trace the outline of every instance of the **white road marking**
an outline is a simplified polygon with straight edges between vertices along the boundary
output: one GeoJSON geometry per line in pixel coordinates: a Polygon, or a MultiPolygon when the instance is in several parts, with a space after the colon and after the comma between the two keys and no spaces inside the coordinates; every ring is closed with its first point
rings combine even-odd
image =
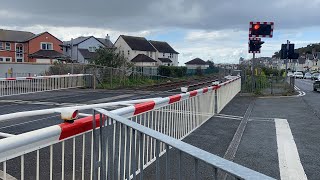
{"type": "Polygon", "coordinates": [[[4,126],[0,127],[0,129],[4,129],[16,126],[23,125],[30,123],[31,123],[44,120],[45,119],[47,119],[55,117],[59,117],[61,115],[52,115],[54,116],[43,117],[45,118],[36,119],[34,120],[21,123],[14,124],[6,126],[4,126]]]}
{"type": "Polygon", "coordinates": [[[303,167],[301,163],[298,151],[288,122],[286,119],[275,119],[276,134],[277,138],[278,154],[279,164],[280,174],[281,180],[307,180],[307,176],[306,175],[303,167]]]}
{"type": "MultiPolygon", "coordinates": [[[[6,174],[6,179],[9,180],[16,180],[18,179],[14,177],[7,173],[6,174]]],[[[3,177],[4,173],[1,169],[0,171],[0,176],[1,178],[0,179],[3,179],[4,175],[3,177]]]]}
{"type": "Polygon", "coordinates": [[[240,118],[244,118],[241,116],[237,116],[231,115],[221,114],[217,114],[217,116],[222,116],[229,117],[240,118]]]}
{"type": "Polygon", "coordinates": [[[241,120],[243,119],[241,118],[237,118],[224,116],[213,116],[215,117],[227,119],[241,120]]]}

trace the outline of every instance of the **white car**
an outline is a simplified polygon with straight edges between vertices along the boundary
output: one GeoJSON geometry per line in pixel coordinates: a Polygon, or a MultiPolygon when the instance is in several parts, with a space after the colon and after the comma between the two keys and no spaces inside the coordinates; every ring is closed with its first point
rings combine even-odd
{"type": "Polygon", "coordinates": [[[291,72],[288,72],[287,76],[290,77],[294,76],[295,75],[291,72]]]}
{"type": "Polygon", "coordinates": [[[305,72],[304,79],[311,79],[312,78],[312,74],[308,72],[306,74],[305,72]]]}
{"type": "Polygon", "coordinates": [[[302,72],[294,72],[294,77],[297,78],[303,79],[304,76],[302,72]]]}

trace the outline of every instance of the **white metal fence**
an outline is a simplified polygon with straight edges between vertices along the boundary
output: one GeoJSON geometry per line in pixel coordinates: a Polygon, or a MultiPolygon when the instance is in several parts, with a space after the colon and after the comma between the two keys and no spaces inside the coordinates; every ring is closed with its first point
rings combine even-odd
{"type": "Polygon", "coordinates": [[[0,96],[9,96],[14,95],[31,93],[45,91],[59,90],[62,89],[75,88],[87,86],[91,86],[92,79],[92,75],[88,74],[71,74],[69,75],[64,75],[42,76],[28,77],[6,78],[0,78],[0,96]]]}
{"type": "Polygon", "coordinates": [[[185,176],[193,171],[195,179],[199,174],[199,162],[204,162],[212,168],[208,171],[213,180],[216,175],[217,169],[221,169],[238,179],[269,179],[266,176],[223,159],[180,141],[207,120],[215,113],[214,109],[222,109],[231,99],[228,95],[233,96],[239,92],[240,79],[236,78],[218,86],[200,89],[183,94],[158,99],[122,108],[108,112],[102,109],[95,109],[99,114],[77,120],[73,123],[65,123],[6,138],[0,140],[0,166],[6,176],[2,179],[6,179],[10,175],[22,179],[126,179],[139,177],[141,179],[166,179],[170,178],[193,179],[185,176]],[[190,171],[182,170],[182,151],[194,160],[194,169],[190,171]],[[156,163],[156,173],[148,173],[156,163]],[[160,157],[166,154],[164,162],[160,157]],[[165,173],[160,176],[160,169],[165,173]],[[216,95],[217,93],[219,101],[216,102],[216,95]],[[169,147],[173,149],[168,151],[169,147]]]}

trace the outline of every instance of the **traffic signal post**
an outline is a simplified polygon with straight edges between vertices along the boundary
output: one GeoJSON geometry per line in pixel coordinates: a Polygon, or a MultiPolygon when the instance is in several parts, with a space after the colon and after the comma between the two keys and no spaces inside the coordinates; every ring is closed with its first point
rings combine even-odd
{"type": "Polygon", "coordinates": [[[248,42],[249,49],[249,53],[252,53],[253,55],[251,68],[252,72],[252,78],[251,76],[252,82],[252,92],[256,91],[255,90],[255,54],[261,52],[260,50],[264,42],[262,40],[261,42],[261,37],[265,38],[267,37],[272,38],[273,36],[274,23],[272,22],[250,22],[249,31],[249,44],[248,42]]]}
{"type": "Polygon", "coordinates": [[[256,53],[260,53],[260,48],[261,50],[262,44],[265,42],[261,41],[261,38],[249,38],[249,53],[252,53],[253,55],[251,69],[252,73],[251,77],[252,81],[252,92],[254,91],[255,87],[255,82],[254,84],[255,80],[255,55],[256,53]]]}
{"type": "Polygon", "coordinates": [[[287,79],[288,67],[288,60],[294,59],[298,59],[299,57],[299,53],[295,53],[294,48],[294,44],[290,44],[290,42],[291,41],[287,40],[287,44],[282,44],[280,53],[281,57],[279,58],[284,59],[285,59],[286,69],[285,67],[286,77],[287,79]]]}

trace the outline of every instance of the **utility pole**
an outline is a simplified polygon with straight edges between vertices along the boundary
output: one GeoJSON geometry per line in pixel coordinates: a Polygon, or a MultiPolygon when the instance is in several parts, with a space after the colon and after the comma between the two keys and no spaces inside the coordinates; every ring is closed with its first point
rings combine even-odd
{"type": "Polygon", "coordinates": [[[251,77],[252,81],[252,92],[254,92],[255,88],[255,76],[254,78],[255,71],[254,73],[255,69],[255,52],[253,52],[252,64],[251,68],[252,66],[252,79],[251,77]]]}
{"type": "Polygon", "coordinates": [[[285,78],[287,81],[288,67],[288,53],[290,41],[288,39],[287,41],[287,45],[286,58],[286,65],[285,70],[286,74],[285,78]]]}

